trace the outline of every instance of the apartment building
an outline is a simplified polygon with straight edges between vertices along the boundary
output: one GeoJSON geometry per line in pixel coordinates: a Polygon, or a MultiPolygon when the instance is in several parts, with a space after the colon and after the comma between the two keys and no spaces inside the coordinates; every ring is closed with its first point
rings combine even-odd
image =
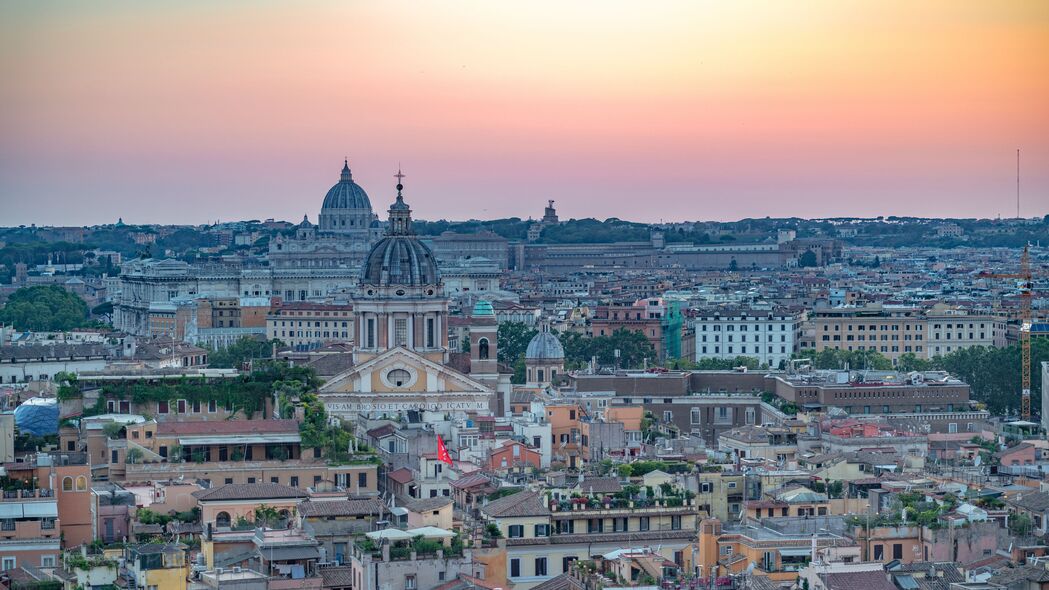
{"type": "Polygon", "coordinates": [[[54,567],[62,549],[90,542],[93,537],[93,525],[91,513],[92,497],[90,486],[91,473],[83,453],[67,453],[55,454],[40,453],[24,457],[21,461],[3,463],[3,470],[9,481],[20,482],[21,489],[5,490],[0,494],[0,569],[7,571],[19,566],[54,567]]]}
{"type": "Polygon", "coordinates": [[[551,495],[526,490],[491,502],[480,509],[483,519],[498,528],[502,537],[506,539],[505,560],[488,562],[487,581],[500,584],[504,581],[512,588],[525,590],[569,571],[575,561],[610,552],[629,545],[647,545],[680,567],[691,567],[692,552],[698,521],[695,497],[672,485],[670,493],[649,497],[624,490],[613,497],[597,492],[558,499],[551,495]]]}
{"type": "Polygon", "coordinates": [[[645,299],[629,305],[603,305],[597,306],[595,313],[591,320],[590,330],[593,337],[608,336],[620,329],[641,333],[654,348],[657,357],[650,362],[657,362],[663,358],[664,350],[663,328],[664,330],[663,308],[658,299],[645,299]]]}
{"type": "Polygon", "coordinates": [[[775,368],[785,364],[796,350],[800,336],[801,314],[784,309],[767,309],[738,308],[700,311],[693,312],[693,330],[695,341],[695,361],[707,358],[716,359],[732,359],[741,356],[757,358],[762,365],[775,368]]]}
{"type": "Polygon", "coordinates": [[[354,328],[353,305],[303,302],[285,302],[271,311],[266,318],[266,332],[268,340],[276,339],[298,349],[315,348],[325,342],[334,341],[353,341],[354,328]]]}
{"type": "Polygon", "coordinates": [[[816,307],[810,315],[814,331],[815,350],[819,352],[828,349],[855,351],[864,350],[876,351],[894,361],[902,354],[911,353],[923,358],[928,357],[926,320],[918,307],[872,304],[862,307],[816,307]]]}
{"type": "Polygon", "coordinates": [[[327,461],[319,447],[303,447],[297,420],[233,420],[178,422],[164,422],[148,421],[126,426],[127,439],[110,439],[110,477],[117,480],[136,481],[175,479],[183,477],[207,481],[215,485],[248,484],[279,484],[302,489],[328,482],[343,488],[352,489],[356,495],[373,496],[377,494],[377,466],[368,460],[371,456],[362,456],[342,464],[327,461]]]}
{"type": "Polygon", "coordinates": [[[926,309],[915,306],[869,304],[862,306],[817,307],[812,313],[810,322],[814,346],[817,352],[827,349],[851,350],[874,350],[895,361],[902,354],[911,353],[921,358],[930,358],[972,346],[1004,347],[1007,342],[1007,318],[938,303],[926,309]]]}
{"type": "Polygon", "coordinates": [[[945,355],[957,350],[973,346],[998,347],[1006,347],[1007,325],[1006,318],[988,314],[971,313],[965,310],[938,304],[926,311],[926,346],[928,358],[945,355]]]}

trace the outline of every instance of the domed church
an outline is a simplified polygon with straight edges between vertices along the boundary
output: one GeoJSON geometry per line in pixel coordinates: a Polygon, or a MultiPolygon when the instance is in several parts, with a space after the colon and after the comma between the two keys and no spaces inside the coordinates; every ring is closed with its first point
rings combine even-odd
{"type": "Polygon", "coordinates": [[[381,224],[374,213],[367,193],[353,179],[348,160],[344,160],[339,181],[329,189],[323,201],[317,225],[313,225],[305,216],[293,235],[279,235],[270,243],[268,257],[271,267],[284,269],[337,269],[358,268],[374,243],[381,238],[383,231],[381,224]]]}
{"type": "Polygon", "coordinates": [[[349,419],[362,415],[373,417],[396,417],[407,412],[417,412],[424,419],[438,419],[446,415],[472,413],[489,414],[493,388],[448,366],[448,342],[447,333],[448,301],[433,252],[414,232],[410,208],[403,198],[403,174],[398,170],[397,196],[388,211],[389,219],[384,236],[371,248],[361,267],[360,283],[352,299],[356,331],[353,368],[335,376],[321,387],[320,393],[330,414],[349,419]]]}
{"type": "Polygon", "coordinates": [[[340,179],[327,193],[323,201],[319,217],[318,228],[319,232],[338,234],[369,242],[373,242],[381,236],[382,230],[378,218],[373,212],[370,200],[366,192],[354,181],[347,159],[340,173],[340,179]]]}

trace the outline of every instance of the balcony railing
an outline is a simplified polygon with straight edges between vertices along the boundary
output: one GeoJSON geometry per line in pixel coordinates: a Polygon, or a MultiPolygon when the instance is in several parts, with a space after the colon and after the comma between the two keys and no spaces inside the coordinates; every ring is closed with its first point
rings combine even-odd
{"type": "Polygon", "coordinates": [[[16,501],[32,499],[49,499],[54,498],[54,491],[51,489],[27,489],[23,490],[7,490],[3,491],[0,501],[16,501]]]}

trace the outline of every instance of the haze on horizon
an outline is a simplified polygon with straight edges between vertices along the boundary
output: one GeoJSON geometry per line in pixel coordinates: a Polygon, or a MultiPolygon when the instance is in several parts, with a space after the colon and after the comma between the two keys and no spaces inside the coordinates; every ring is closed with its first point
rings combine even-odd
{"type": "Polygon", "coordinates": [[[87,225],[124,219],[127,223],[196,223],[240,218],[315,219],[325,192],[336,182],[345,155],[380,216],[392,200],[398,161],[405,167],[405,196],[421,219],[454,219],[540,216],[546,199],[555,199],[561,217],[618,217],[637,221],[895,215],[982,217],[1015,216],[1015,149],[1022,148],[1023,216],[1049,213],[1049,3],[1037,0],[982,2],[881,0],[781,2],[654,1],[504,2],[471,1],[127,2],[7,2],[0,14],[0,225],[87,225]]]}

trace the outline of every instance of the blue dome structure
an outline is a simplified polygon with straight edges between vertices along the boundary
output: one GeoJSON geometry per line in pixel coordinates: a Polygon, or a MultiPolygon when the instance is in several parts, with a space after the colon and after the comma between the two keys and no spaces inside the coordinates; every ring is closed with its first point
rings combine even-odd
{"type": "Polygon", "coordinates": [[[59,422],[59,406],[56,398],[42,398],[36,397],[25,401],[14,410],[15,423],[20,433],[38,436],[43,436],[57,433],[59,422]]]}
{"type": "Polygon", "coordinates": [[[494,317],[495,313],[494,309],[490,301],[483,299],[479,299],[474,306],[471,315],[476,317],[487,316],[494,317]]]}

